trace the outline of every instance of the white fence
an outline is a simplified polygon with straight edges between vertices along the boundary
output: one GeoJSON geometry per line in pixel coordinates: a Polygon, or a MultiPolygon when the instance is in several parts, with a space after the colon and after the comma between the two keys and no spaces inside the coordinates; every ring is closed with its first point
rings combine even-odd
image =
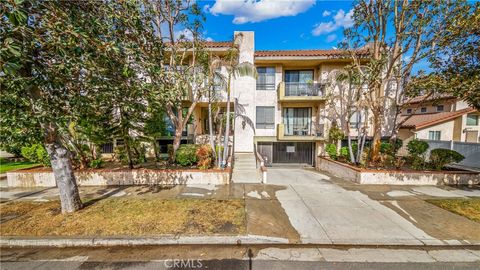
{"type": "Polygon", "coordinates": [[[470,167],[480,168],[480,143],[474,143],[462,142],[450,141],[428,140],[423,140],[429,144],[429,149],[427,155],[434,149],[441,148],[453,150],[463,155],[466,158],[458,164],[470,167]]]}

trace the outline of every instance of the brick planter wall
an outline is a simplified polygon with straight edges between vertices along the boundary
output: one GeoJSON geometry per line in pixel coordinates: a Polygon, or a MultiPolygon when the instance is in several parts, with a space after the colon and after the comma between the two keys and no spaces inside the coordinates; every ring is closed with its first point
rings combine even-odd
{"type": "Polygon", "coordinates": [[[480,184],[480,174],[472,172],[456,171],[413,171],[391,170],[375,170],[359,168],[323,157],[317,157],[316,170],[325,171],[333,175],[343,179],[352,181],[361,184],[379,184],[402,185],[436,185],[459,184],[463,185],[472,184],[480,184]]]}
{"type": "MultiPolygon", "coordinates": [[[[188,170],[174,170],[128,169],[115,170],[107,169],[92,169],[90,170],[79,170],[75,172],[76,179],[79,186],[131,185],[168,185],[191,184],[211,184],[216,185],[229,184],[231,171],[230,169],[222,170],[198,170],[194,169],[188,170]]],[[[29,169],[7,172],[7,182],[9,187],[52,187],[56,186],[55,178],[51,169],[29,169]]]]}

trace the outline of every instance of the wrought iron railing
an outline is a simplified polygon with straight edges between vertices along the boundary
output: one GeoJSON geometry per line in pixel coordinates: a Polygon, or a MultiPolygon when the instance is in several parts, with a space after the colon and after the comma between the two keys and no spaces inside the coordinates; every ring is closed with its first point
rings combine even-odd
{"type": "Polygon", "coordinates": [[[285,82],[285,96],[323,96],[324,94],[324,85],[319,83],[307,83],[289,82],[285,82]]]}

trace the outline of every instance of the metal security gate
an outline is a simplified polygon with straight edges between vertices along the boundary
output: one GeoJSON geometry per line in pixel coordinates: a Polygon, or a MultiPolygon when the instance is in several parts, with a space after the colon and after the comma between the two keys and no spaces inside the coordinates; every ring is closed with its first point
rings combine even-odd
{"type": "Polygon", "coordinates": [[[274,142],[273,145],[273,163],[297,163],[308,164],[313,165],[313,160],[314,150],[313,143],[309,142],[274,142]]]}

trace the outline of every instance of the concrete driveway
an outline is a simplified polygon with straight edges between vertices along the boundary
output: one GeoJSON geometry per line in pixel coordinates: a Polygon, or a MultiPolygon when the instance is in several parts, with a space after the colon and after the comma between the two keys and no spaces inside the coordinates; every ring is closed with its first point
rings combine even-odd
{"type": "Polygon", "coordinates": [[[421,186],[371,186],[360,185],[338,179],[311,169],[292,168],[268,168],[268,184],[287,187],[276,192],[276,196],[287,215],[292,225],[299,234],[301,242],[306,243],[342,244],[415,245],[476,244],[480,244],[480,224],[427,203],[422,199],[433,197],[453,197],[480,196],[480,190],[460,190],[447,187],[421,186]]]}

